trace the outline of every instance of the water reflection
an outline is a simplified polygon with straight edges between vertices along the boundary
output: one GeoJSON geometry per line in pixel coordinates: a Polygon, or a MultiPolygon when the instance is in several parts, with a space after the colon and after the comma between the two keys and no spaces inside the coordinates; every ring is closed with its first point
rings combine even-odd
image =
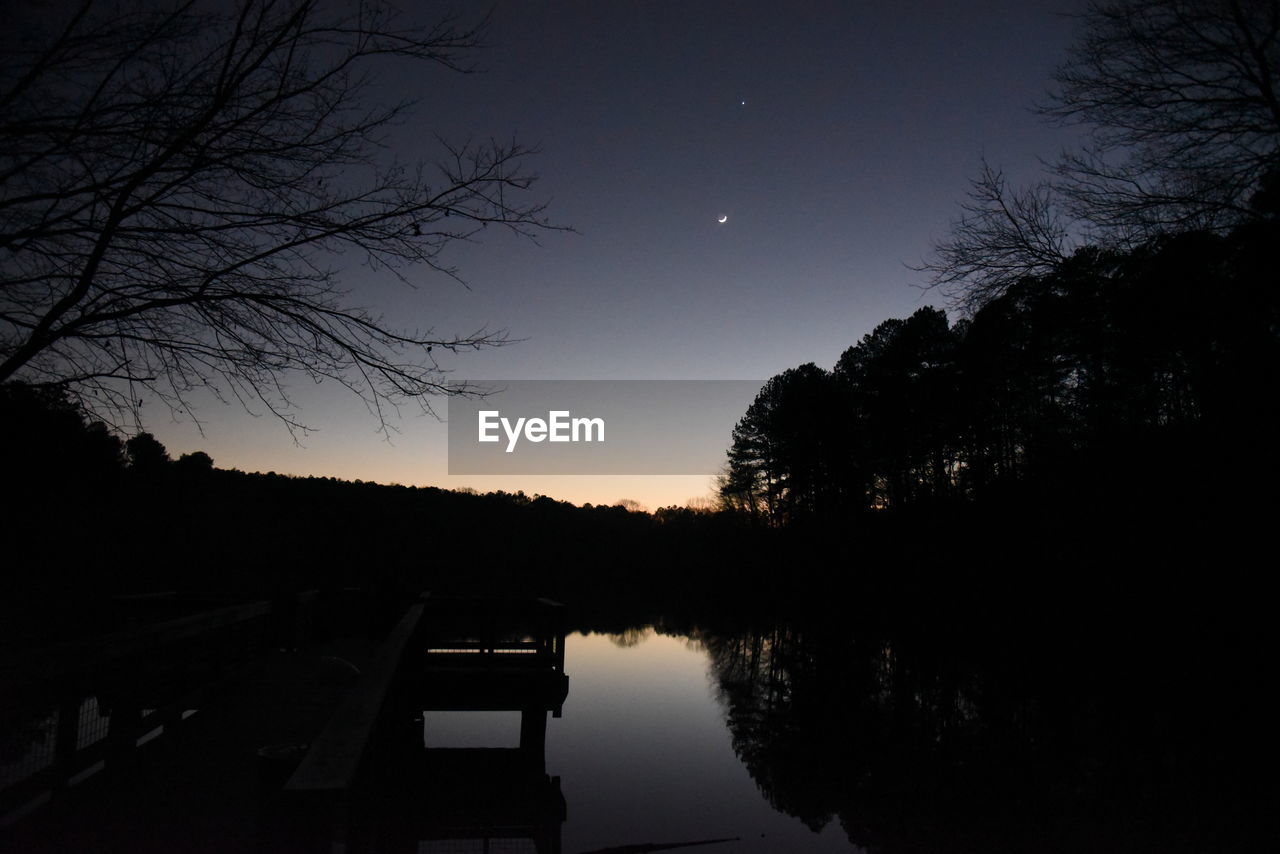
{"type": "Polygon", "coordinates": [[[614,645],[620,648],[626,649],[634,647],[648,639],[652,634],[652,629],[648,627],[632,628],[619,633],[610,634],[609,638],[614,645]]]}
{"type": "MultiPolygon", "coordinates": [[[[872,620],[731,618],[606,624],[607,633],[567,633],[561,609],[442,601],[405,646],[404,665],[388,672],[388,692],[348,814],[325,799],[267,823],[262,850],[432,851],[501,849],[580,854],[698,847],[703,851],[800,852],[1266,850],[1276,847],[1276,731],[1265,704],[1242,702],[1267,684],[1271,668],[1262,653],[1217,631],[1194,634],[1104,631],[1099,625],[1026,628],[925,620],[889,631],[872,620]],[[501,744],[451,739],[444,729],[474,715],[507,715],[511,739],[501,744]]],[[[23,760],[35,744],[88,751],[127,721],[151,725],[154,695],[104,685],[74,694],[67,716],[42,701],[13,723],[4,761],[23,760]]],[[[126,746],[146,737],[146,725],[126,730],[126,746]]]]}
{"type": "Polygon", "coordinates": [[[889,637],[830,625],[780,625],[746,631],[701,634],[735,752],[770,805],[816,831],[836,823],[852,843],[875,850],[1216,850],[1247,849],[1267,834],[1274,842],[1274,786],[1252,776],[1247,751],[1275,747],[1271,727],[1250,729],[1257,717],[1223,710],[1215,692],[1231,684],[1233,660],[1206,649],[1177,648],[1168,640],[1160,650],[1179,664],[1165,673],[1125,637],[1108,646],[1074,638],[1070,644],[1025,638],[963,643],[944,632],[889,637]],[[1223,753],[1229,741],[1241,752],[1223,753]]]}
{"type": "Polygon", "coordinates": [[[425,614],[416,653],[400,675],[388,713],[390,736],[374,769],[364,815],[349,842],[351,850],[425,852],[520,850],[560,854],[561,828],[567,813],[559,777],[546,774],[547,716],[560,717],[570,681],[564,671],[565,633],[561,606],[549,602],[433,597],[425,614]],[[430,729],[434,712],[477,713],[511,712],[519,715],[519,737],[516,746],[438,747],[430,729]]]}
{"type": "Polygon", "coordinates": [[[668,850],[651,846],[671,846],[674,851],[698,841],[705,845],[691,850],[714,852],[850,852],[850,845],[838,826],[819,834],[769,806],[734,751],[715,692],[707,654],[696,633],[675,635],[662,628],[634,646],[622,647],[614,642],[615,633],[569,635],[566,646],[566,668],[574,676],[563,719],[548,731],[547,765],[561,775],[569,812],[563,836],[565,852],[668,850]]]}

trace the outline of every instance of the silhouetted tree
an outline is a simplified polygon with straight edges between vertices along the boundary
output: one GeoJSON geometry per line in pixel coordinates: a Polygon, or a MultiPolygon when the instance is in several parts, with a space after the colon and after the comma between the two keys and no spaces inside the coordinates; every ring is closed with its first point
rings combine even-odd
{"type": "Polygon", "coordinates": [[[952,222],[947,237],[935,242],[930,256],[914,270],[930,274],[930,286],[936,287],[970,315],[1027,276],[1045,275],[1061,264],[1078,245],[1080,225],[1063,208],[1063,202],[1047,182],[1012,190],[1001,171],[983,160],[978,178],[973,179],[960,217],[952,222]]]}
{"type": "Polygon", "coordinates": [[[728,469],[721,482],[720,495],[726,505],[775,522],[828,516],[849,504],[850,479],[844,476],[843,446],[847,441],[848,414],[841,388],[828,373],[810,363],[789,370],[767,382],[734,429],[728,457],[728,469]]]}
{"type": "Polygon", "coordinates": [[[162,471],[169,465],[171,461],[166,449],[151,433],[142,432],[128,440],[125,444],[125,449],[130,462],[130,468],[137,473],[149,475],[162,471]]]}
{"type": "Polygon", "coordinates": [[[929,496],[944,497],[955,488],[959,453],[956,441],[957,398],[954,359],[956,342],[944,312],[925,306],[906,320],[887,320],[841,356],[834,374],[846,388],[858,429],[847,434],[857,469],[869,481],[871,505],[879,507],[893,506],[929,496]]]}
{"type": "Polygon", "coordinates": [[[449,15],[428,26],[409,25],[380,0],[335,5],[307,0],[245,0],[232,6],[130,2],[123,7],[20,4],[7,10],[0,75],[0,380],[56,385],[81,404],[104,415],[136,414],[141,396],[151,395],[182,411],[191,390],[210,387],[249,406],[262,406],[297,429],[281,379],[289,372],[338,381],[362,397],[379,419],[387,401],[458,390],[444,381],[431,352],[503,344],[504,336],[484,331],[453,337],[398,330],[347,300],[339,286],[340,258],[405,277],[414,264],[457,277],[440,253],[492,223],[523,235],[549,227],[540,203],[521,201],[532,180],[522,164],[529,150],[517,143],[443,145],[436,163],[400,163],[382,158],[383,133],[404,114],[406,102],[378,106],[375,70],[396,59],[464,72],[463,56],[478,44],[480,30],[449,15]]]}
{"type": "Polygon", "coordinates": [[[752,510],[776,523],[815,515],[802,496],[823,496],[828,507],[902,508],[940,501],[1003,501],[1019,494],[1075,510],[1193,503],[1196,495],[1222,487],[1243,499],[1274,474],[1280,454],[1272,435],[1280,426],[1280,403],[1267,390],[1280,384],[1280,297],[1273,284],[1278,223],[1265,217],[1222,234],[1206,231],[1168,235],[1128,250],[1083,246],[1042,273],[1020,276],[953,327],[938,309],[924,308],[907,318],[887,320],[842,354],[833,372],[835,389],[806,397],[800,377],[822,372],[810,365],[774,378],[735,429],[721,495],[726,508],[752,510]],[[797,430],[796,412],[841,423],[839,436],[797,430]]]}
{"type": "Polygon", "coordinates": [[[122,442],[101,422],[86,422],[81,412],[60,389],[32,387],[21,383],[0,383],[0,457],[5,479],[13,495],[25,494],[30,490],[100,488],[122,471],[124,458],[122,442]]]}
{"type": "Polygon", "coordinates": [[[182,454],[174,464],[175,469],[185,474],[198,474],[210,472],[213,468],[213,459],[206,453],[201,451],[182,454]]]}
{"type": "Polygon", "coordinates": [[[1258,215],[1249,202],[1261,187],[1263,177],[1280,165],[1280,2],[1270,0],[1096,0],[1080,16],[1080,34],[1056,75],[1057,87],[1044,111],[1053,118],[1087,127],[1091,142],[1083,151],[1066,155],[1059,164],[1059,188],[1079,216],[1118,235],[1143,239],[1159,233],[1228,226],[1258,215]]]}
{"type": "Polygon", "coordinates": [[[1162,235],[1208,230],[1223,233],[1240,224],[1275,215],[1280,154],[1280,0],[1094,0],[1080,16],[1076,41],[1055,76],[1056,87],[1039,111],[1052,120],[1085,128],[1086,145],[1061,155],[1052,178],[1021,188],[1008,188],[1001,172],[984,162],[958,218],[918,268],[970,315],[1027,276],[1044,277],[1088,244],[1131,251],[1162,235]]]}

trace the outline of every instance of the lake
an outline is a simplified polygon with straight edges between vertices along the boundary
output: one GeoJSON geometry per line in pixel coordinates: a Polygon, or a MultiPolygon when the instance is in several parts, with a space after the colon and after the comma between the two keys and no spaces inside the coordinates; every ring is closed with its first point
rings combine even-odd
{"type": "MultiPolygon", "coordinates": [[[[1258,740],[1262,717],[1245,710],[1223,707],[1206,685],[1232,695],[1238,673],[1215,650],[1170,643],[1161,647],[1175,664],[1154,665],[1146,644],[1119,635],[1109,644],[995,636],[976,629],[962,640],[927,632],[889,635],[828,624],[663,634],[644,627],[617,634],[576,632],[565,639],[565,670],[571,679],[561,718],[547,721],[545,772],[558,777],[566,808],[559,835],[565,853],[692,850],[730,852],[1251,850],[1274,833],[1274,782],[1265,782],[1253,761],[1274,747],[1274,735],[1258,740]]],[[[518,714],[454,712],[425,715],[426,747],[511,747],[518,741],[518,714]]]]}
{"type": "MultiPolygon", "coordinates": [[[[200,674],[191,666],[155,670],[157,694],[135,679],[135,697],[169,709],[161,728],[103,673],[69,696],[82,730],[74,742],[86,755],[52,803],[16,826],[15,850],[67,850],[115,835],[124,850],[170,850],[176,838],[191,850],[321,851],[350,841],[347,851],[625,853],[688,850],[715,852],[1214,852],[1274,850],[1280,841],[1277,733],[1265,695],[1275,669],[1257,626],[1141,615],[1141,620],[1010,609],[998,619],[955,607],[887,612],[881,599],[790,611],[741,606],[648,613],[625,608],[581,610],[542,633],[478,619],[491,612],[443,596],[393,684],[346,816],[328,800],[294,800],[281,788],[297,766],[262,765],[258,745],[295,745],[293,733],[319,733],[360,685],[372,640],[341,639],[305,652],[271,651],[212,696],[200,713],[161,700],[200,674]],[[117,723],[129,721],[114,749],[107,742],[117,723]]],[[[8,734],[10,766],[40,772],[21,786],[57,786],[52,748],[75,730],[38,704],[8,734]]]]}
{"type": "MultiPolygon", "coordinates": [[[[566,638],[565,669],[571,680],[562,718],[547,722],[546,770],[560,777],[568,814],[561,833],[564,852],[579,852],[634,845],[686,842],[737,837],[733,842],[705,847],[718,852],[780,851],[848,852],[852,847],[836,821],[818,832],[771,807],[736,754],[726,724],[726,707],[718,689],[707,652],[699,641],[640,630],[626,635],[574,634],[566,638]]],[[[426,715],[427,747],[514,747],[518,736],[518,713],[484,712],[439,712],[426,715]]]]}

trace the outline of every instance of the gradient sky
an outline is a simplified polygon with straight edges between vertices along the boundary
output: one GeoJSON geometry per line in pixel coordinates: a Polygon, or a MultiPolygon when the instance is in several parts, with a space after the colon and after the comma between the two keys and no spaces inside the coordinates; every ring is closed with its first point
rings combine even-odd
{"type": "MultiPolygon", "coordinates": [[[[356,267],[345,278],[355,301],[382,313],[396,326],[448,334],[505,328],[522,343],[455,358],[453,379],[764,379],[807,361],[829,369],[842,352],[881,321],[946,301],[910,269],[946,231],[983,156],[1016,180],[1029,178],[1071,138],[1030,113],[1070,40],[1075,1],[897,2],[595,2],[497,2],[486,49],[475,57],[485,73],[462,76],[424,67],[384,79],[387,95],[409,94],[420,100],[414,114],[389,140],[398,158],[432,158],[434,133],[451,140],[494,137],[540,144],[533,198],[550,200],[550,217],[578,233],[547,233],[538,245],[500,234],[450,253],[471,290],[430,271],[412,271],[415,290],[356,267]]],[[[388,443],[360,401],[343,390],[298,379],[292,385],[301,420],[316,430],[297,446],[281,423],[210,401],[198,408],[205,435],[153,405],[143,415],[173,455],[202,448],[222,467],[426,485],[533,491],[576,502],[611,503],[626,497],[653,508],[712,493],[708,477],[448,477],[444,425],[407,407],[388,443]]],[[[454,4],[478,18],[492,3],[454,4]]]]}

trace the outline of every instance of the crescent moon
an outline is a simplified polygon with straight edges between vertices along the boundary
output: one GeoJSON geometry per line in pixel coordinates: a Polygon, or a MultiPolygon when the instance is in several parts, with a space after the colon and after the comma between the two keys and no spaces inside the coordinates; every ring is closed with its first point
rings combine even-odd
{"type": "Polygon", "coordinates": [[[718,218],[718,222],[722,224],[727,222],[728,217],[726,216],[728,215],[722,215],[718,218]]]}

